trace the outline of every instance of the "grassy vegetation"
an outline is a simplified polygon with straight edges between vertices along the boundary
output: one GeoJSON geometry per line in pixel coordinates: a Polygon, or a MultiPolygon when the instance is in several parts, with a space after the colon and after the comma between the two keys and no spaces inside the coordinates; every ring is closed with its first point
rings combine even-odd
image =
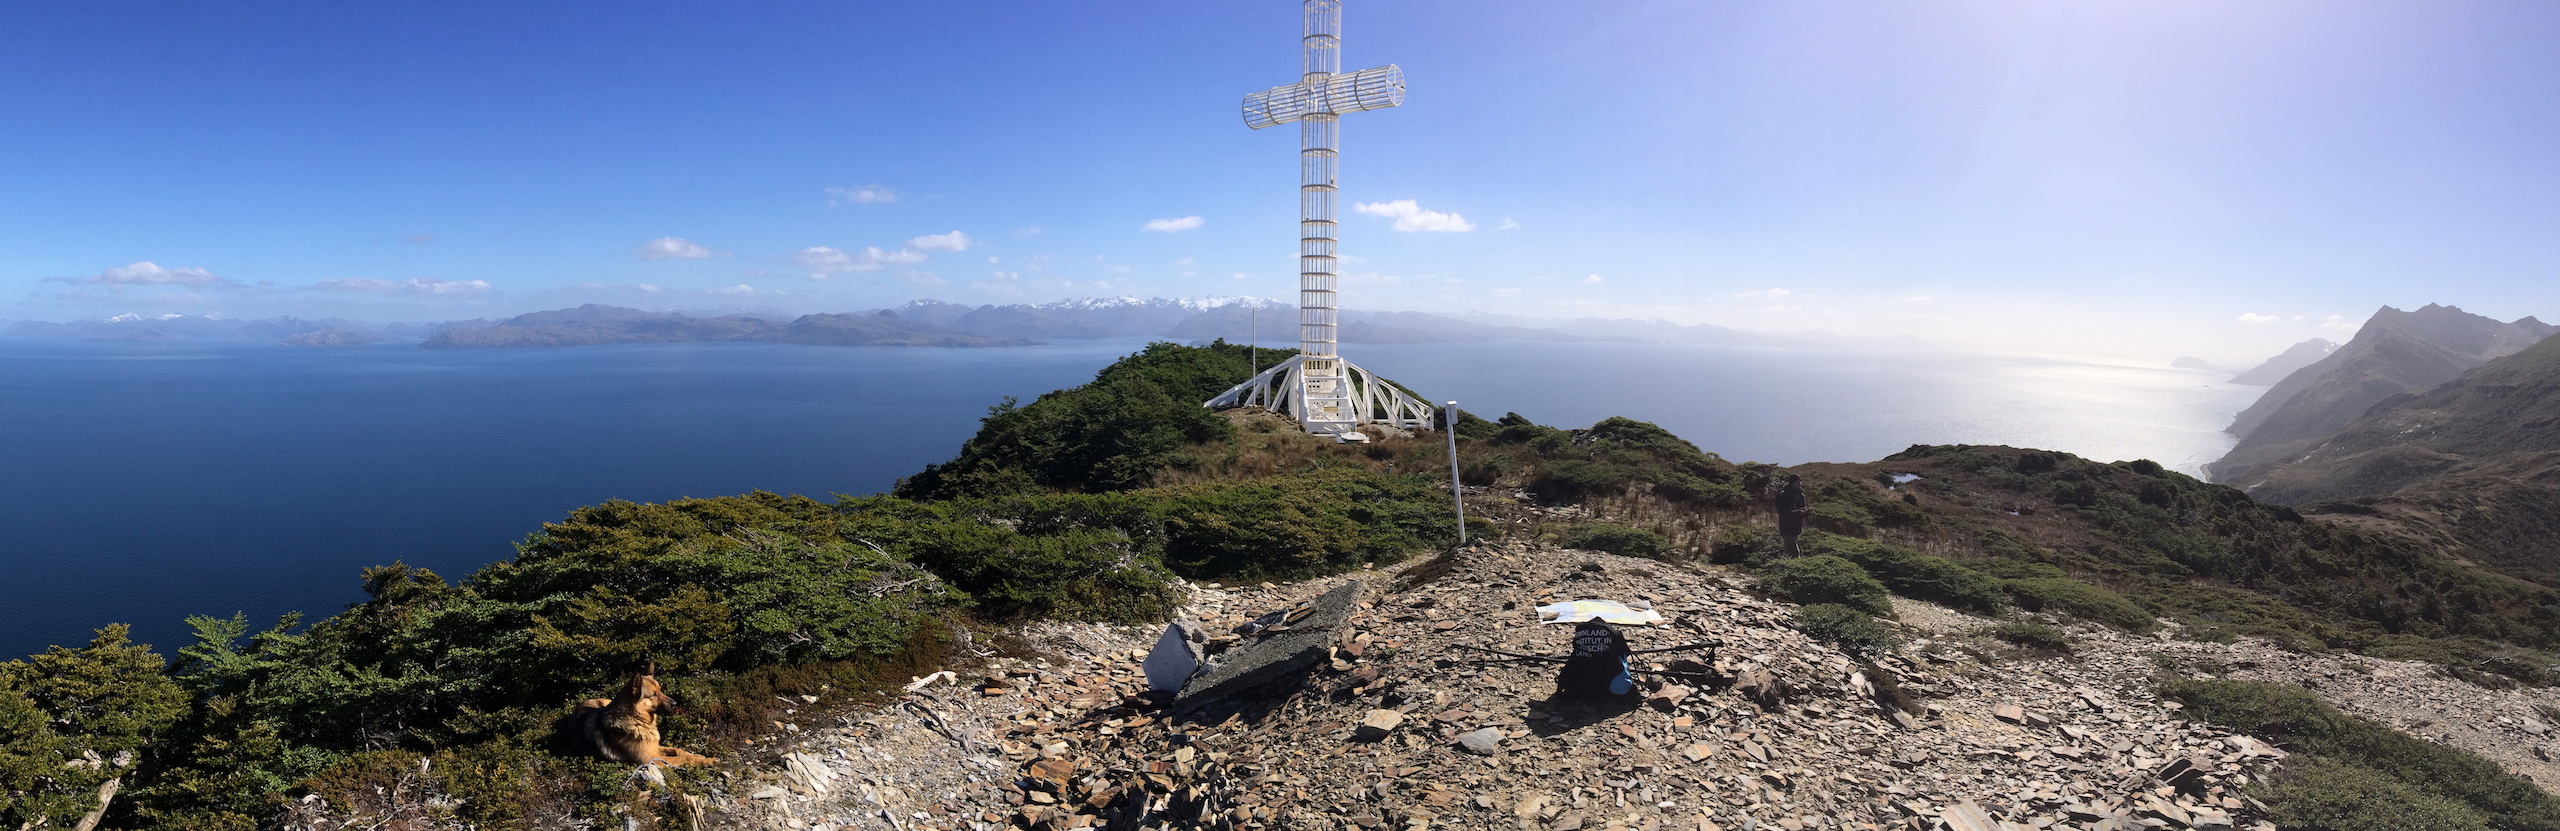
{"type": "Polygon", "coordinates": [[[1872,616],[1860,609],[1838,604],[1818,603],[1800,607],[1793,615],[1793,626],[1814,639],[1834,644],[1847,653],[1857,656],[1869,656],[1889,653],[1902,644],[1900,636],[1876,622],[1872,616]]]}
{"type": "Polygon", "coordinates": [[[2054,626],[2022,621],[2005,621],[1986,628],[1979,633],[2022,647],[2049,652],[2069,652],[2071,641],[2067,634],[2054,626]]]}
{"type": "MultiPolygon", "coordinates": [[[[1232,423],[1199,404],[1249,377],[1249,347],[1218,342],[1202,348],[1159,342],[1102,370],[1091,383],[1046,394],[1028,406],[1009,399],[991,408],[980,429],[950,462],[932,465],[898,484],[895,495],[926,500],[1023,492],[1036,489],[1076,491],[1128,490],[1152,485],[1161,470],[1197,462],[1181,453],[1186,446],[1224,441],[1234,436],[1232,423]]],[[[1262,349],[1265,364],[1295,355],[1294,350],[1262,349]]]]}
{"type": "Polygon", "coordinates": [[[2488,831],[2493,827],[2485,816],[2461,802],[2416,788],[2394,777],[2327,757],[2306,755],[2290,759],[2257,794],[2270,807],[2269,818],[2280,827],[2308,831],[2365,831],[2369,829],[2399,829],[2435,831],[2488,831]]]}
{"type": "MultiPolygon", "coordinates": [[[[1531,495],[1550,502],[1577,503],[1596,497],[1639,492],[1676,504],[1697,507],[1742,507],[1753,503],[1752,488],[1738,468],[1653,424],[1613,416],[1583,430],[1565,430],[1537,425],[1512,412],[1478,432],[1485,444],[1504,450],[1498,454],[1531,495]]],[[[1474,439],[1462,425],[1461,436],[1474,439]]]]}
{"type": "MultiPolygon", "coordinates": [[[[2008,593],[2023,606],[2057,606],[2075,616],[2122,626],[2139,622],[2131,611],[2107,598],[2048,580],[2061,578],[2118,594],[2149,616],[2176,619],[2207,638],[2251,633],[2305,648],[2349,649],[2379,656],[2466,664],[2497,656],[2560,647],[2560,592],[2472,567],[2420,542],[2307,519],[2290,508],[2261,504],[2232,488],[2208,484],[2142,460],[2105,465],[2058,453],[1965,446],[1917,446],[1880,462],[1925,473],[1922,506],[1934,513],[1930,535],[1938,545],[1986,559],[2051,565],[2046,581],[2011,580],[2008,593]],[[2007,507],[2042,508],[2031,516],[2011,516],[2007,507]]],[[[2543,675],[2552,663],[2547,656],[2523,655],[2524,663],[2543,675]]]]}
{"type": "Polygon", "coordinates": [[[1764,588],[1801,604],[1835,604],[1873,615],[1892,616],[1887,589],[1855,563],[1831,555],[1816,555],[1775,562],[1763,568],[1759,574],[1764,588]]]}
{"type": "Polygon", "coordinates": [[[2431,827],[2545,831],[2560,829],[2560,801],[2482,756],[2418,739],[2378,723],[2341,713],[2309,691],[2289,685],[2223,680],[2169,679],[2159,684],[2160,695],[2184,703],[2187,717],[2226,726],[2275,742],[2295,751],[2290,774],[2263,792],[2282,827],[2353,829],[2431,827]]]}
{"type": "Polygon", "coordinates": [[[1997,614],[2002,596],[2000,581],[1951,560],[1922,554],[1904,547],[1816,531],[1807,533],[1799,544],[1804,553],[1835,557],[1858,565],[1895,594],[1984,615],[1997,614]]]}
{"type": "Polygon", "coordinates": [[[1557,543],[1564,548],[1595,550],[1618,555],[1659,559],[1669,556],[1673,549],[1671,541],[1658,532],[1609,523],[1585,522],[1569,526],[1557,543]]]}
{"type": "Polygon", "coordinates": [[[2123,631],[2140,633],[2154,629],[2158,622],[2152,615],[2131,601],[2107,589],[2057,575],[2003,580],[2000,587],[2019,608],[2034,612],[2057,613],[2106,625],[2123,631]]]}

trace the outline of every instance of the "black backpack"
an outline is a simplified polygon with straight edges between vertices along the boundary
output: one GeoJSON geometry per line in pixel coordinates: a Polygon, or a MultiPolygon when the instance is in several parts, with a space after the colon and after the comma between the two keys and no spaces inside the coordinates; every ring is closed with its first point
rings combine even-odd
{"type": "Polygon", "coordinates": [[[1571,655],[1565,660],[1557,678],[1557,696],[1573,698],[1594,698],[1612,695],[1611,683],[1626,673],[1626,658],[1630,651],[1626,638],[1614,627],[1603,620],[1593,619],[1576,624],[1571,655]]]}

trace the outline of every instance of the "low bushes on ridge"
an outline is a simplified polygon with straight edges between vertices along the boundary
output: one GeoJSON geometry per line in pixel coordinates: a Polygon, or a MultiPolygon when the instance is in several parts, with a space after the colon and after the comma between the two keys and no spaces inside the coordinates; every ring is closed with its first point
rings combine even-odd
{"type": "Polygon", "coordinates": [[[2404,734],[2388,726],[2340,712],[2309,691],[2292,685],[2225,680],[2170,678],[2159,683],[2158,694],[2183,703],[2185,717],[2222,725],[2282,744],[2296,753],[2291,772],[2264,795],[2283,827],[2350,829],[2421,827],[2487,827],[2511,831],[2560,831],[2560,801],[2487,758],[2404,734]],[[2439,826],[2401,824],[2414,819],[2444,823],[2439,826]],[[2416,800],[2390,799],[2401,792],[2419,794],[2416,800]]]}
{"type": "Polygon", "coordinates": [[[1891,616],[1892,612],[1885,587],[1856,564],[1836,556],[1816,555],[1772,563],[1760,571],[1762,585],[1775,593],[1802,604],[1835,604],[1875,615],[1891,616]]]}

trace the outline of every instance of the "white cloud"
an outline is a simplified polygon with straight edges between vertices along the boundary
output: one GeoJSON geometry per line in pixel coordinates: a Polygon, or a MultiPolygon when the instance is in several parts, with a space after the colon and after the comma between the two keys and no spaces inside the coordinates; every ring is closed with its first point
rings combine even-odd
{"type": "Polygon", "coordinates": [[[1466,232],[1474,230],[1475,225],[1457,214],[1422,210],[1415,200],[1397,200],[1383,203],[1354,203],[1355,211],[1395,219],[1394,229],[1403,232],[1435,231],[1446,232],[1466,232]]]}
{"type": "Polygon", "coordinates": [[[899,201],[900,196],[887,187],[876,184],[855,187],[826,187],[830,205],[848,202],[860,204],[869,204],[892,203],[899,201]]]}
{"type": "Polygon", "coordinates": [[[236,282],[219,277],[200,267],[167,269],[148,261],[139,261],[126,266],[107,269],[89,278],[49,278],[50,281],[97,284],[116,286],[141,285],[172,285],[196,287],[239,286],[236,282]]]}
{"type": "Polygon", "coordinates": [[[931,286],[945,285],[946,281],[934,273],[926,271],[910,271],[903,274],[901,278],[906,282],[916,285],[931,286]]]}
{"type": "Polygon", "coordinates": [[[649,293],[655,293],[662,290],[660,286],[654,284],[642,283],[637,286],[641,291],[649,293]]]}
{"type": "Polygon", "coordinates": [[[654,239],[641,245],[638,250],[639,256],[646,260],[683,259],[698,259],[711,257],[712,253],[709,249],[681,238],[671,236],[654,239]]]}
{"type": "Polygon", "coordinates": [[[963,251],[977,242],[960,231],[956,230],[945,234],[918,236],[907,241],[910,248],[921,250],[938,250],[956,252],[963,251]]]}
{"type": "Polygon", "coordinates": [[[998,264],[1001,262],[1001,258],[997,256],[989,256],[987,260],[989,264],[998,264]]]}
{"type": "Polygon", "coordinates": [[[1521,289],[1514,287],[1492,289],[1492,293],[1497,297],[1507,299],[1514,299],[1519,297],[1522,293],[1521,289]]]}
{"type": "Polygon", "coordinates": [[[2262,324],[2276,322],[2282,319],[2278,316],[2249,313],[2243,313],[2236,318],[2236,322],[2248,324],[2262,324]]]}
{"type": "Polygon", "coordinates": [[[381,293],[397,292],[401,281],[373,278],[344,278],[342,279],[323,280],[306,288],[317,291],[381,293]]]}
{"type": "Polygon", "coordinates": [[[1518,230],[1520,226],[1513,218],[1505,217],[1495,230],[1500,231],[1518,230]]]}
{"type": "Polygon", "coordinates": [[[709,294],[737,295],[752,294],[756,290],[751,286],[744,283],[732,286],[710,289],[709,294]]]}
{"type": "Polygon", "coordinates": [[[1239,272],[1232,275],[1232,279],[1239,280],[1251,279],[1251,274],[1239,272]]]}
{"type": "Polygon", "coordinates": [[[1195,258],[1187,256],[1175,261],[1175,265],[1182,268],[1192,268],[1196,263],[1195,258]]]}
{"type": "Polygon", "coordinates": [[[879,271],[887,265],[923,262],[927,257],[920,252],[912,250],[885,251],[876,247],[866,247],[859,255],[824,246],[815,246],[793,254],[793,263],[819,277],[829,273],[879,271]]]}
{"type": "Polygon", "coordinates": [[[375,278],[345,278],[321,281],[305,288],[309,290],[348,293],[411,294],[437,296],[451,296],[481,294],[491,290],[491,285],[484,280],[446,281],[431,277],[419,277],[406,280],[395,280],[375,278]]]}
{"type": "Polygon", "coordinates": [[[2361,329],[2361,324],[2357,322],[2348,320],[2339,315],[2329,315],[2317,327],[2323,330],[2342,333],[2353,333],[2361,329]]]}
{"type": "Polygon", "coordinates": [[[1032,226],[1012,232],[1018,236],[1035,236],[1043,233],[1043,229],[1038,226],[1032,226]]]}
{"type": "Polygon", "coordinates": [[[1157,219],[1148,222],[1142,227],[1142,231],[1150,232],[1173,233],[1196,229],[1204,225],[1205,221],[1202,217],[1194,215],[1173,219],[1157,219]]]}
{"type": "Polygon", "coordinates": [[[1737,298],[1759,298],[1780,299],[1790,296],[1791,292],[1782,288],[1748,290],[1732,295],[1737,298]]]}
{"type": "Polygon", "coordinates": [[[1591,274],[1582,279],[1580,282],[1586,285],[1596,285],[1604,282],[1604,278],[1596,274],[1591,274]]]}
{"type": "Polygon", "coordinates": [[[415,293],[438,295],[458,295],[487,293],[492,287],[485,280],[443,281],[430,277],[421,277],[407,281],[406,290],[415,293]]]}

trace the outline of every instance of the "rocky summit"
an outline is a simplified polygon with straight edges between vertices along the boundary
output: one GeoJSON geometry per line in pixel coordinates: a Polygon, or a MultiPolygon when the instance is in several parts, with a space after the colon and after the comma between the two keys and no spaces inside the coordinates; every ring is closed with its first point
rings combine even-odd
{"type": "Polygon", "coordinates": [[[1327,653],[1308,668],[1176,713],[1147,685],[1141,664],[1157,631],[1040,623],[1022,633],[1042,654],[999,657],[967,674],[925,678],[903,700],[830,729],[780,733],[767,743],[778,756],[709,800],[709,827],[817,829],[1182,828],[1277,829],[1766,829],[2274,828],[2242,787],[2283,765],[2287,752],[2216,726],[2191,722],[2151,691],[2164,667],[2199,675],[2316,685],[2347,710],[2492,756],[2510,770],[2549,782],[2547,689],[2487,691],[2414,664],[2289,653],[2252,640],[2222,644],[2069,625],[2071,652],[2025,650],[1979,635],[1990,621],[1904,598],[1893,601],[1904,645],[1863,661],[1790,628],[1794,605],[1761,597],[1743,572],[1614,556],[1530,542],[1495,542],[1382,572],[1252,588],[1195,587],[1183,615],[1208,629],[1212,653],[1237,654],[1266,637],[1307,636],[1304,626],[1244,635],[1248,623],[1359,582],[1357,603],[1326,635],[1327,653]],[[1662,625],[1622,627],[1636,651],[1637,694],[1606,701],[1557,700],[1554,663],[1505,657],[1565,655],[1572,627],[1538,622],[1537,605],[1576,599],[1610,599],[1662,614],[1662,625]]]}

